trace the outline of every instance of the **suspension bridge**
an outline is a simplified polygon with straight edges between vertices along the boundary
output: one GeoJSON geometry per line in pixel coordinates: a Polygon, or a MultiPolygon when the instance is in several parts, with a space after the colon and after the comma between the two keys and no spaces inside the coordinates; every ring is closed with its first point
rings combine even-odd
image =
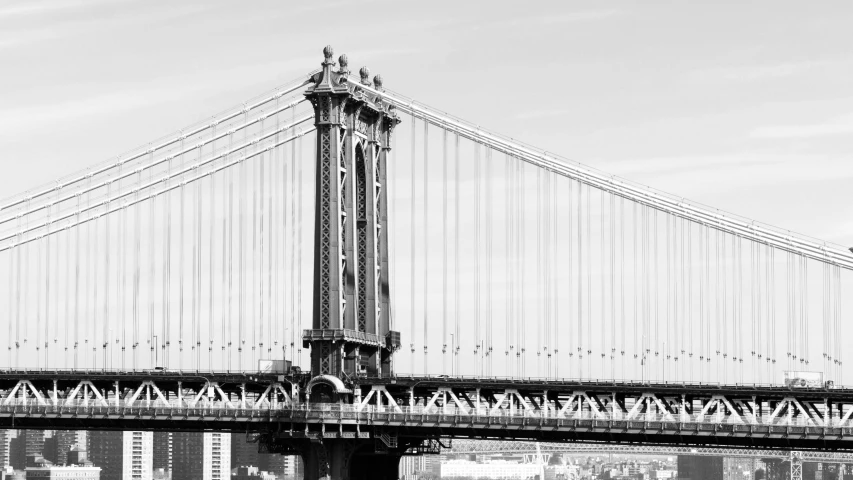
{"type": "Polygon", "coordinates": [[[7,367],[0,372],[0,427],[14,428],[212,429],[255,432],[261,451],[303,455],[308,478],[396,478],[400,455],[438,452],[441,438],[479,438],[824,451],[853,449],[853,390],[844,387],[842,281],[853,269],[853,255],[843,247],[723,212],[630,182],[486,130],[391,91],[365,67],[352,74],[346,54],[336,59],[328,46],[319,70],[201,123],[40,188],[4,199],[0,205],[0,308],[7,367]],[[785,372],[820,371],[823,381],[800,388],[781,382],[785,372]]]}

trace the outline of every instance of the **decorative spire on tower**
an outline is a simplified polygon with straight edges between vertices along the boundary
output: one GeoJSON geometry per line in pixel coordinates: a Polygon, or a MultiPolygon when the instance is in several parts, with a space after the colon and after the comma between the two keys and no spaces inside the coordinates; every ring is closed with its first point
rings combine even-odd
{"type": "Polygon", "coordinates": [[[338,60],[340,68],[338,72],[341,76],[341,80],[343,80],[349,75],[348,64],[348,58],[346,54],[342,54],[338,60]]]}

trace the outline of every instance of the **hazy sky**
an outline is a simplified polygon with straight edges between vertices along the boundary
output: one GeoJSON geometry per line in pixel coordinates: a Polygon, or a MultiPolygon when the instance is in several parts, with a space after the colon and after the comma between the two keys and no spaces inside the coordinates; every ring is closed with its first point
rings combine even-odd
{"type": "Polygon", "coordinates": [[[0,179],[0,195],[6,196],[104,160],[226,108],[318,67],[324,44],[349,55],[354,70],[364,64],[383,74],[387,87],[496,131],[639,182],[742,215],[846,245],[853,245],[853,209],[848,192],[853,173],[853,32],[853,4],[845,1],[807,3],[794,1],[708,2],[369,2],[193,1],[5,0],[0,6],[0,151],[5,169],[0,179]]]}
{"type": "Polygon", "coordinates": [[[384,77],[386,87],[494,131],[643,184],[786,229],[853,246],[853,209],[849,187],[853,178],[853,60],[853,5],[849,2],[546,2],[289,2],[38,0],[0,2],[0,157],[6,170],[0,178],[0,198],[11,195],[105,160],[212,115],[318,68],[323,46],[332,44],[337,55],[347,52],[352,72],[364,64],[384,77]]]}

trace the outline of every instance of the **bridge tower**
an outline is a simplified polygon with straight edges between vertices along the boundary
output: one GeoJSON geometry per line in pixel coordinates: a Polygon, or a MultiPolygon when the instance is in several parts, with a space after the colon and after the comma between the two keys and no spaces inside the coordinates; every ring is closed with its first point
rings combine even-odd
{"type": "MultiPolygon", "coordinates": [[[[304,401],[326,403],[360,398],[359,377],[390,376],[393,370],[392,355],[400,346],[400,333],[391,330],[390,311],[386,169],[393,130],[400,121],[392,106],[386,103],[375,91],[382,91],[382,78],[378,75],[371,81],[367,67],[360,69],[360,81],[350,81],[347,56],[339,56],[337,70],[331,46],[326,46],[321,71],[312,76],[305,94],[315,108],[316,144],[316,200],[313,328],[303,331],[303,346],[311,349],[311,379],[304,387],[304,401]]],[[[337,431],[327,430],[322,426],[296,431],[279,429],[263,434],[259,440],[261,452],[302,455],[305,466],[305,478],[309,480],[397,479],[400,457],[411,448],[423,448],[424,438],[399,439],[394,431],[362,431],[341,425],[337,431]]]]}
{"type": "Polygon", "coordinates": [[[377,74],[371,83],[367,67],[360,69],[360,83],[350,81],[346,54],[339,57],[339,69],[334,70],[333,51],[329,45],[323,51],[322,71],[313,76],[305,94],[315,107],[316,144],[317,157],[313,328],[303,332],[303,344],[311,349],[311,370],[313,375],[329,375],[341,378],[353,378],[359,375],[386,376],[392,373],[392,354],[400,345],[399,334],[390,330],[387,198],[385,194],[387,161],[393,129],[400,121],[392,106],[384,103],[381,97],[362,88],[366,86],[382,91],[382,78],[377,74]]]}

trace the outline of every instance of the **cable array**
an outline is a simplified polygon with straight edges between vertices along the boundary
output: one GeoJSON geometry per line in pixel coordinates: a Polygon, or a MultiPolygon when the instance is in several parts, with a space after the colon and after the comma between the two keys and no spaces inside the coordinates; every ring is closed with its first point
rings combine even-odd
{"type": "MultiPolygon", "coordinates": [[[[392,322],[410,348],[396,352],[395,369],[401,373],[689,382],[779,383],[787,373],[820,369],[828,381],[843,382],[844,309],[841,283],[853,270],[853,256],[834,246],[742,219],[638,186],[496,135],[399,96],[363,85],[364,91],[380,96],[400,111],[411,128],[398,128],[387,173],[390,211],[392,322]],[[409,174],[409,191],[395,184],[409,174]]],[[[300,333],[312,322],[303,267],[313,261],[311,221],[316,193],[316,152],[304,152],[304,136],[311,135],[313,114],[295,93],[302,83],[297,82],[206,122],[45,188],[7,199],[0,208],[0,299],[10,367],[142,369],[156,367],[196,370],[254,371],[259,360],[282,359],[307,369],[300,333]]]]}
{"type": "MultiPolygon", "coordinates": [[[[418,170],[441,169],[440,210],[423,206],[423,232],[411,231],[424,243],[411,241],[412,254],[411,275],[441,286],[435,290],[424,288],[423,310],[412,321],[413,337],[424,344],[422,362],[401,354],[397,366],[415,373],[441,373],[461,375],[507,375],[517,377],[639,379],[650,381],[689,381],[782,382],[784,370],[809,370],[815,359],[813,341],[821,336],[826,379],[840,380],[841,347],[831,340],[840,310],[836,293],[842,272],[849,270],[830,254],[821,260],[792,244],[783,249],[750,225],[748,235],[728,225],[719,214],[710,222],[621,192],[515,155],[518,151],[493,142],[485,135],[467,132],[448,118],[409,104],[405,106],[418,113],[408,121],[431,125],[422,129],[412,128],[408,141],[424,150],[417,156],[418,170]],[[779,251],[788,256],[788,292],[777,290],[776,283],[785,280],[780,274],[779,251]],[[448,175],[448,138],[454,138],[454,176],[448,175]],[[810,280],[809,265],[822,264],[822,284],[810,280]],[[438,129],[439,153],[429,157],[432,128],[438,129]],[[791,362],[783,366],[777,352],[788,341],[791,362]],[[441,260],[426,252],[432,239],[439,238],[441,260]],[[455,275],[455,302],[448,302],[450,267],[455,275]],[[821,335],[814,333],[812,318],[822,317],[821,335]],[[441,291],[439,303],[427,299],[430,291],[441,291]],[[818,288],[822,305],[808,305],[818,288]],[[461,359],[447,362],[448,347],[461,359]],[[784,302],[791,303],[786,315],[777,315],[784,302]],[[432,344],[443,346],[435,354],[425,346],[432,344]],[[449,189],[454,192],[454,208],[449,208],[449,189]]],[[[433,183],[424,179],[422,200],[428,204],[433,183]]]]}
{"type": "Polygon", "coordinates": [[[9,367],[142,369],[157,366],[190,370],[253,370],[262,357],[298,361],[291,352],[273,351],[269,342],[285,344],[282,331],[273,331],[273,296],[280,306],[295,301],[284,296],[284,288],[273,291],[271,279],[286,267],[271,260],[271,239],[283,209],[267,172],[278,153],[314,129],[301,125],[311,119],[301,98],[285,97],[297,88],[291,85],[247,106],[165,141],[58,183],[56,187],[7,200],[0,215],[0,263],[7,263],[11,276],[3,279],[12,295],[4,309],[7,313],[9,367]],[[255,279],[239,296],[248,304],[251,297],[250,319],[231,307],[233,275],[255,279]],[[232,264],[242,241],[252,246],[248,265],[232,264]],[[235,168],[241,175],[249,169],[256,175],[254,184],[232,182],[235,168]],[[234,341],[232,324],[253,335],[234,341]],[[235,200],[254,204],[251,213],[234,208],[235,200]],[[217,346],[223,354],[212,355],[217,346]],[[202,348],[209,350],[205,362],[202,348]]]}

